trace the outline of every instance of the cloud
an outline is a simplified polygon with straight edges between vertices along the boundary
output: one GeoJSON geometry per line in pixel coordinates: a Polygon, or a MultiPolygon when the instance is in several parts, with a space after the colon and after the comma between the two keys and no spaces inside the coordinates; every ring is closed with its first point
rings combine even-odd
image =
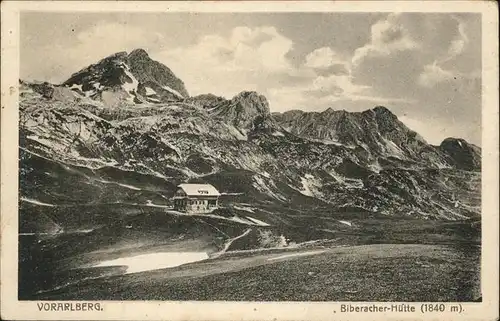
{"type": "Polygon", "coordinates": [[[355,50],[352,60],[352,64],[355,66],[361,64],[366,57],[375,56],[388,56],[393,52],[416,49],[419,47],[418,43],[413,39],[408,31],[400,20],[400,14],[389,14],[386,18],[378,21],[371,28],[371,35],[370,42],[355,50]]]}
{"type": "Polygon", "coordinates": [[[318,69],[327,69],[333,66],[338,65],[344,65],[348,62],[339,56],[336,52],[329,47],[322,47],[311,52],[305,57],[306,61],[304,65],[307,67],[318,69]]]}
{"type": "Polygon", "coordinates": [[[444,82],[450,81],[457,78],[451,71],[445,70],[438,66],[436,61],[433,64],[424,66],[424,70],[419,76],[418,80],[418,84],[425,87],[433,87],[438,84],[444,82]]]}
{"type": "Polygon", "coordinates": [[[225,37],[215,34],[202,37],[194,44],[160,52],[154,56],[172,68],[179,77],[184,80],[191,93],[198,94],[209,92],[230,97],[243,90],[257,90],[266,88],[266,78],[276,78],[276,74],[288,74],[292,77],[300,76],[300,72],[292,67],[285,55],[293,48],[293,41],[280,34],[274,27],[264,26],[255,28],[243,27],[237,27],[232,30],[229,36],[225,37]]]}
{"type": "Polygon", "coordinates": [[[322,76],[318,76],[312,83],[312,89],[321,90],[326,90],[328,91],[334,89],[340,89],[342,93],[349,94],[353,94],[361,92],[367,88],[366,86],[362,86],[356,85],[352,83],[352,78],[347,75],[340,75],[342,76],[335,75],[331,75],[327,77],[322,76]]]}
{"type": "MultiPolygon", "coordinates": [[[[305,60],[302,65],[294,66],[287,57],[288,53],[293,50],[294,42],[280,33],[273,27],[262,26],[253,28],[245,27],[235,27],[226,37],[214,34],[202,37],[195,43],[189,46],[179,47],[157,53],[154,57],[168,65],[185,83],[191,94],[211,93],[229,98],[243,90],[254,90],[264,94],[268,99],[272,110],[282,110],[312,106],[326,107],[335,101],[352,99],[370,101],[369,87],[353,83],[347,60],[340,57],[332,48],[324,47],[315,49],[305,55],[305,60]]],[[[387,100],[377,95],[374,100],[387,100]]]]}
{"type": "Polygon", "coordinates": [[[124,51],[130,51],[136,48],[141,48],[148,49],[163,41],[162,35],[158,33],[145,31],[142,28],[119,23],[97,23],[90,28],[82,31],[73,36],[72,40],[74,44],[70,45],[58,43],[56,38],[53,43],[45,45],[43,48],[35,48],[25,47],[23,54],[23,63],[21,66],[25,71],[21,73],[27,76],[28,79],[39,80],[41,79],[56,83],[62,82],[68,78],[72,72],[75,72],[105,57],[117,52],[124,51]],[[39,52],[43,52],[44,57],[47,61],[40,65],[39,52]]]}
{"type": "Polygon", "coordinates": [[[455,39],[452,40],[448,49],[448,55],[440,62],[443,63],[451,60],[455,58],[464,52],[468,43],[469,43],[469,39],[465,31],[465,25],[463,21],[456,17],[452,17],[458,24],[458,33],[455,39]]]}
{"type": "Polygon", "coordinates": [[[457,70],[449,70],[442,67],[445,64],[451,62],[466,51],[469,40],[465,30],[465,23],[457,17],[452,16],[452,19],[457,22],[456,34],[449,44],[447,52],[432,63],[424,66],[422,72],[418,78],[418,84],[424,87],[433,87],[441,83],[456,80],[460,82],[465,78],[474,77],[475,71],[470,74],[465,74],[457,70]]]}
{"type": "Polygon", "coordinates": [[[480,146],[481,90],[481,53],[478,49],[481,45],[479,17],[445,14],[418,14],[406,13],[397,15],[391,14],[375,23],[371,28],[370,42],[355,50],[352,59],[351,70],[352,82],[370,88],[372,102],[379,96],[383,98],[391,97],[396,109],[400,114],[407,113],[412,115],[411,119],[406,121],[413,125],[414,129],[430,141],[437,143],[447,136],[465,137],[480,146]]]}
{"type": "Polygon", "coordinates": [[[450,42],[447,53],[431,64],[425,65],[422,72],[419,76],[418,81],[419,85],[430,88],[444,82],[448,82],[454,80],[460,83],[467,80],[469,78],[476,78],[478,73],[477,69],[467,73],[461,72],[456,68],[453,69],[453,64],[451,69],[446,69],[442,66],[451,62],[457,58],[466,51],[469,40],[465,30],[465,23],[457,17],[454,16],[451,18],[457,22],[457,33],[453,40],[450,42]]]}
{"type": "Polygon", "coordinates": [[[328,76],[318,76],[310,82],[306,84],[271,88],[268,92],[268,97],[271,103],[272,109],[276,111],[284,111],[289,109],[322,110],[335,105],[343,106],[340,108],[345,108],[348,106],[355,106],[356,110],[364,110],[372,107],[376,104],[409,103],[415,103],[412,99],[379,95],[368,86],[364,86],[353,83],[351,75],[330,75],[328,76]]]}
{"type": "Polygon", "coordinates": [[[297,108],[325,108],[333,102],[346,100],[387,102],[392,100],[370,91],[370,87],[354,83],[350,70],[350,58],[341,55],[329,47],[314,48],[309,52],[305,52],[303,63],[298,65],[292,64],[288,57],[294,48],[294,42],[279,32],[276,28],[268,26],[251,27],[234,27],[226,36],[218,34],[212,34],[201,37],[194,43],[188,46],[182,46],[156,53],[153,57],[165,63],[184,81],[189,91],[193,95],[209,92],[229,98],[243,90],[255,90],[263,94],[269,99],[271,110],[283,110],[297,108]]]}
{"type": "MultiPolygon", "coordinates": [[[[321,66],[325,68],[315,68],[306,60],[303,66],[299,66],[298,70],[309,75],[308,81],[277,88],[271,88],[268,92],[271,107],[275,110],[281,111],[289,109],[299,108],[310,110],[319,110],[331,107],[333,103],[342,102],[346,103],[353,102],[365,102],[365,109],[372,107],[371,104],[384,104],[396,102],[407,102],[411,101],[410,99],[395,97],[388,97],[374,92],[372,87],[355,83],[349,69],[345,65],[341,65],[344,67],[341,71],[331,68],[339,65],[318,64],[314,66],[321,66]]],[[[316,50],[312,52],[315,55],[319,52],[316,50]]],[[[311,57],[314,55],[307,55],[311,57]]]]}
{"type": "Polygon", "coordinates": [[[431,88],[441,83],[452,81],[460,82],[470,77],[469,73],[477,73],[478,68],[471,70],[465,71],[466,67],[471,65],[476,56],[462,63],[456,61],[470,50],[470,38],[467,34],[467,25],[461,17],[448,14],[432,14],[426,15],[406,13],[407,14],[391,14],[375,23],[371,28],[370,42],[355,50],[352,60],[352,70],[353,82],[372,87],[374,91],[385,96],[397,96],[418,99],[415,95],[423,95],[416,87],[431,88]]]}

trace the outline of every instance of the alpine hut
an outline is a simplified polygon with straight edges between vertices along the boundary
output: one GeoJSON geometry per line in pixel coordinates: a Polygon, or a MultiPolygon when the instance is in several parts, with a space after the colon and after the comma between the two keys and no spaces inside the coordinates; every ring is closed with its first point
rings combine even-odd
{"type": "Polygon", "coordinates": [[[174,209],[178,211],[189,213],[207,213],[218,207],[218,199],[220,195],[219,191],[213,186],[209,184],[179,184],[173,198],[174,202],[174,209]]]}

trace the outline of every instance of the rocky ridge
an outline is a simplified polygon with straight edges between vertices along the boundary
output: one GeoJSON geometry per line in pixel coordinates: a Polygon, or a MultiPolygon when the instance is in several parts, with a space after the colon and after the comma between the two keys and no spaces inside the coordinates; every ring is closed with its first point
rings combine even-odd
{"type": "MultiPolygon", "coordinates": [[[[176,184],[188,181],[213,183],[221,192],[240,195],[237,200],[259,206],[273,206],[277,209],[323,207],[335,212],[346,211],[400,215],[431,219],[463,219],[480,215],[480,149],[462,140],[448,139],[439,146],[432,146],[402,123],[386,108],[381,106],[359,113],[352,113],[329,109],[321,113],[294,111],[271,115],[266,97],[254,92],[243,92],[228,100],[211,94],[189,97],[182,83],[167,67],[151,61],[143,50],[135,50],[131,54],[117,53],[75,74],[61,85],[21,83],[20,121],[21,177],[30,186],[21,191],[25,197],[48,203],[82,202],[81,195],[94,195],[97,184],[106,196],[109,177],[101,173],[112,173],[113,184],[132,186],[129,190],[166,200],[176,184]],[[80,186],[67,186],[63,194],[53,186],[71,172],[80,186]],[[68,169],[51,172],[48,166],[68,169]],[[87,185],[86,194],[75,191],[87,185]],[[152,196],[152,187],[163,196],[152,196]],[[146,87],[156,92],[148,96],[146,87]],[[46,182],[39,186],[32,182],[46,182]],[[163,91],[159,87],[170,87],[163,91]]],[[[128,191],[116,200],[133,197],[128,191]]]]}

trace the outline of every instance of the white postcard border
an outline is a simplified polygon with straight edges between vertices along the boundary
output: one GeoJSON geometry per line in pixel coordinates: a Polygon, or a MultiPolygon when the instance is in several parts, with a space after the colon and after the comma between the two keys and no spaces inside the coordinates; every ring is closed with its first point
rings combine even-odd
{"type": "MultiPolygon", "coordinates": [[[[445,320],[492,320],[498,317],[498,237],[499,219],[498,206],[499,185],[498,156],[499,147],[498,128],[498,11],[496,2],[464,1],[358,1],[345,1],[341,2],[319,1],[297,2],[293,1],[199,2],[101,1],[97,2],[74,1],[4,1],[2,5],[1,19],[2,29],[1,136],[1,281],[0,298],[2,319],[15,320],[177,320],[323,320],[327,319],[416,320],[434,319],[445,320]],[[483,101],[482,150],[482,251],[481,275],[483,303],[461,303],[465,311],[460,314],[450,312],[422,314],[419,310],[414,313],[340,313],[340,305],[350,302],[229,302],[163,301],[99,301],[104,311],[72,312],[39,312],[36,304],[42,301],[17,301],[18,254],[17,250],[18,236],[18,113],[19,45],[19,11],[55,11],[59,12],[94,11],[162,12],[177,11],[222,12],[266,12],[270,11],[297,12],[463,12],[477,12],[482,14],[483,57],[482,64],[483,101]]],[[[373,302],[352,302],[353,306],[369,305],[373,302]]],[[[395,303],[376,303],[384,307],[395,303]]],[[[409,304],[419,306],[419,302],[409,304]]]]}

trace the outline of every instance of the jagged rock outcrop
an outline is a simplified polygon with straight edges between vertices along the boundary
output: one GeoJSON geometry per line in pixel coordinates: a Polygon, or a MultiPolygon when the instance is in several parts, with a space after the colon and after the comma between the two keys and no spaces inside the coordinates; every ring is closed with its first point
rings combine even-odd
{"type": "Polygon", "coordinates": [[[31,83],[23,82],[21,80],[21,85],[25,87],[25,88],[29,88],[38,93],[44,98],[48,99],[52,99],[54,94],[55,89],[55,86],[47,82],[35,82],[31,83]]]}
{"type": "Polygon", "coordinates": [[[186,99],[186,102],[205,109],[209,110],[227,101],[225,98],[211,94],[201,94],[199,95],[190,97],[186,99]]]}
{"type": "Polygon", "coordinates": [[[228,99],[211,94],[204,94],[186,99],[185,102],[202,109],[206,111],[212,118],[234,127],[246,137],[255,137],[265,133],[273,135],[282,135],[281,128],[276,122],[271,115],[268,101],[264,96],[252,91],[243,91],[232,98],[228,99]]]}
{"type": "Polygon", "coordinates": [[[235,96],[230,100],[222,102],[210,111],[211,115],[218,118],[239,128],[246,129],[251,129],[255,127],[255,124],[267,120],[272,121],[270,113],[269,104],[267,100],[264,96],[257,93],[256,92],[244,91],[235,96]]]}

